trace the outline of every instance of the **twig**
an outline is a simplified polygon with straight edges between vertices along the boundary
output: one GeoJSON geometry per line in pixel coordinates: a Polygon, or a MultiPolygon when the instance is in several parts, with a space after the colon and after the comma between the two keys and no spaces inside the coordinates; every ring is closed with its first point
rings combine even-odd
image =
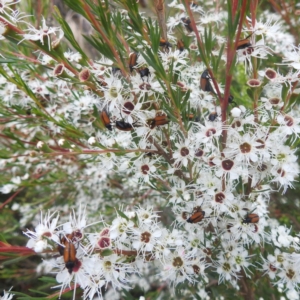
{"type": "Polygon", "coordinates": [[[161,30],[162,38],[167,41],[167,29],[165,17],[165,9],[164,0],[156,0],[155,3],[155,8],[158,18],[159,26],[161,30]]]}

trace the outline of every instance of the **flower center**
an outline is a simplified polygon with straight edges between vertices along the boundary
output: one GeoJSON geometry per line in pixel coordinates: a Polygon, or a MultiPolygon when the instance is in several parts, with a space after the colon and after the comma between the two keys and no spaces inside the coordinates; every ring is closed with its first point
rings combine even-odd
{"type": "Polygon", "coordinates": [[[200,272],[200,267],[197,265],[193,265],[192,267],[194,271],[195,274],[199,274],[200,272]]]}
{"type": "Polygon", "coordinates": [[[199,149],[196,150],[195,155],[198,159],[199,158],[203,156],[204,152],[203,150],[199,148],[199,149]]]}
{"type": "Polygon", "coordinates": [[[273,70],[271,69],[267,69],[265,73],[266,77],[270,78],[268,79],[272,79],[276,78],[277,73],[273,70]]]}
{"type": "Polygon", "coordinates": [[[277,173],[281,175],[281,177],[284,177],[285,175],[285,171],[284,170],[280,168],[280,169],[277,170],[277,173]]]}
{"type": "Polygon", "coordinates": [[[293,127],[294,122],[293,118],[289,116],[285,116],[284,119],[285,122],[287,126],[291,127],[292,125],[293,127]]]}
{"type": "Polygon", "coordinates": [[[143,165],[141,168],[143,174],[146,175],[147,175],[150,170],[149,166],[147,165],[143,165]]]}
{"type": "Polygon", "coordinates": [[[228,171],[231,170],[234,164],[235,163],[231,160],[227,159],[228,160],[223,160],[222,162],[222,166],[224,170],[228,171]]]}
{"type": "Polygon", "coordinates": [[[221,193],[217,193],[215,196],[215,201],[218,203],[223,203],[224,199],[226,198],[224,194],[225,193],[219,192],[221,193]]]}
{"type": "Polygon", "coordinates": [[[173,260],[173,266],[177,268],[179,268],[183,266],[183,262],[181,258],[182,257],[175,257],[173,260]]]}
{"type": "Polygon", "coordinates": [[[286,273],[286,276],[290,279],[291,279],[295,276],[295,272],[291,269],[288,269],[286,273]]]}
{"type": "Polygon", "coordinates": [[[215,134],[216,134],[216,130],[213,128],[210,129],[206,131],[206,136],[209,137],[215,134]]]}
{"type": "Polygon", "coordinates": [[[236,121],[234,123],[233,122],[231,126],[233,127],[231,128],[237,128],[241,127],[242,123],[238,120],[236,121]]]}
{"type": "Polygon", "coordinates": [[[134,109],[134,104],[131,102],[126,102],[124,105],[124,107],[122,111],[126,114],[130,114],[134,109]]]}
{"type": "Polygon", "coordinates": [[[141,234],[141,241],[145,243],[149,243],[151,236],[152,235],[148,232],[145,232],[141,234]]]}
{"type": "Polygon", "coordinates": [[[112,98],[116,98],[118,95],[117,88],[115,87],[111,87],[109,91],[109,93],[112,98]]]}
{"type": "Polygon", "coordinates": [[[270,104],[275,105],[277,105],[280,101],[280,99],[276,97],[274,98],[269,99],[270,104]]]}
{"type": "Polygon", "coordinates": [[[98,242],[98,244],[99,248],[104,249],[109,247],[110,245],[110,238],[105,236],[103,238],[102,236],[98,242]]]}
{"type": "Polygon", "coordinates": [[[266,164],[262,163],[261,165],[257,166],[257,170],[260,172],[264,172],[263,171],[267,170],[267,168],[268,168],[266,164]]]}
{"type": "Polygon", "coordinates": [[[242,153],[249,153],[251,150],[251,145],[245,142],[246,143],[244,143],[240,145],[240,149],[242,153]]]}
{"type": "Polygon", "coordinates": [[[186,147],[182,147],[184,148],[181,148],[180,152],[181,156],[185,157],[186,156],[189,154],[189,149],[186,147]]]}
{"type": "Polygon", "coordinates": [[[230,264],[228,263],[224,263],[222,267],[224,271],[229,272],[231,269],[230,264]]]}
{"type": "Polygon", "coordinates": [[[284,262],[284,259],[282,255],[278,255],[277,257],[277,261],[281,263],[284,262]]]}
{"type": "Polygon", "coordinates": [[[277,270],[277,269],[274,265],[270,264],[269,267],[269,268],[272,272],[276,272],[277,270]]]}
{"type": "Polygon", "coordinates": [[[240,256],[237,256],[235,259],[235,260],[237,264],[241,264],[243,260],[242,259],[240,256]]]}
{"type": "Polygon", "coordinates": [[[105,261],[104,264],[104,268],[109,271],[110,270],[112,269],[112,263],[109,261],[105,261]]]}

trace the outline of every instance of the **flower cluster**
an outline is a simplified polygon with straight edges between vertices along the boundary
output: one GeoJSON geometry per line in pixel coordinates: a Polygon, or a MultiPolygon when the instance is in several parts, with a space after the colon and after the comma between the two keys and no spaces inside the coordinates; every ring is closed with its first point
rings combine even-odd
{"type": "Polygon", "coordinates": [[[107,3],[96,9],[91,3],[82,8],[95,31],[87,40],[100,52],[96,58],[88,57],[76,41],[65,21],[57,14],[59,26],[48,26],[43,17],[39,29],[25,21],[26,17],[17,18],[8,0],[0,6],[0,39],[12,39],[10,31],[17,31],[19,48],[34,47],[38,51],[31,56],[24,54],[19,61],[35,62],[31,66],[11,64],[9,60],[0,67],[0,116],[4,141],[0,165],[7,172],[1,181],[0,191],[5,194],[35,187],[35,194],[45,199],[38,209],[53,206],[46,215],[37,220],[35,203],[15,205],[14,209],[26,212],[20,222],[25,225],[32,218],[36,229],[23,232],[29,239],[27,246],[37,253],[51,252],[53,257],[38,267],[45,273],[56,272],[56,279],[62,292],[73,284],[82,287],[84,299],[102,298],[104,290],[111,288],[116,292],[130,289],[137,280],[137,275],[155,273],[157,279],[174,286],[184,283],[195,286],[199,298],[211,297],[204,288],[213,284],[210,276],[217,276],[219,284],[226,282],[238,291],[241,279],[251,276],[254,267],[259,267],[279,289],[296,298],[300,285],[299,260],[300,250],[299,239],[270,215],[270,199],[276,193],[285,193],[293,184],[299,172],[296,150],[300,129],[299,109],[292,107],[299,80],[299,48],[284,44],[275,47],[275,33],[282,24],[275,16],[265,22],[241,15],[236,39],[225,35],[228,14],[223,11],[217,13],[209,7],[201,7],[194,1],[175,1],[169,4],[172,14],[166,23],[160,22],[162,38],[155,23],[139,13],[136,1],[120,1],[126,10],[136,10],[136,15],[114,12],[107,3]],[[63,33],[76,50],[61,51],[63,33]],[[269,61],[274,53],[281,53],[277,71],[269,61]],[[70,207],[80,207],[77,218],[75,213],[66,217],[70,207]],[[262,256],[258,251],[266,245],[273,252],[262,256]]]}

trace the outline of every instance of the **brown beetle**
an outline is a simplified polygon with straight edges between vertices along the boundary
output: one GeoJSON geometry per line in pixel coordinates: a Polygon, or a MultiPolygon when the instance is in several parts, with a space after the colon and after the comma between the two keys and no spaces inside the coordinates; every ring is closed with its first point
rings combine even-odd
{"type": "Polygon", "coordinates": [[[61,256],[62,254],[64,259],[66,269],[67,269],[70,274],[73,272],[74,267],[75,267],[77,262],[75,245],[72,243],[73,234],[67,234],[66,236],[62,236],[60,237],[60,241],[61,245],[57,245],[59,246],[57,248],[61,256]]]}
{"type": "Polygon", "coordinates": [[[184,49],[184,44],[182,40],[178,40],[177,43],[177,48],[181,53],[184,49]]]}
{"type": "Polygon", "coordinates": [[[244,218],[242,223],[244,224],[248,224],[252,223],[254,224],[259,222],[259,216],[256,214],[250,213],[252,214],[247,214],[245,218],[244,218]]]}
{"type": "Polygon", "coordinates": [[[192,32],[193,30],[191,22],[192,21],[188,18],[183,17],[182,19],[181,17],[181,20],[183,23],[188,32],[192,32]]]}
{"type": "Polygon", "coordinates": [[[63,251],[63,256],[66,268],[70,274],[72,273],[77,261],[76,254],[76,250],[74,244],[70,241],[66,241],[65,244],[64,253],[63,251]]]}
{"type": "Polygon", "coordinates": [[[237,44],[237,48],[236,50],[246,49],[247,47],[247,50],[242,54],[246,54],[246,51],[249,55],[250,54],[254,51],[254,49],[249,38],[254,33],[252,33],[249,35],[244,39],[238,41],[237,44]]]}
{"type": "Polygon", "coordinates": [[[205,212],[201,210],[201,207],[198,207],[194,209],[194,212],[187,220],[188,223],[197,223],[202,221],[205,216],[205,212]]]}
{"type": "Polygon", "coordinates": [[[157,115],[156,117],[152,119],[148,119],[147,122],[150,128],[153,129],[157,126],[160,126],[168,124],[169,120],[167,119],[167,115],[157,115]]]}
{"type": "Polygon", "coordinates": [[[162,47],[171,48],[172,46],[169,42],[162,38],[160,38],[160,46],[162,47]]]}
{"type": "Polygon", "coordinates": [[[142,6],[140,7],[147,8],[147,1],[145,0],[138,0],[137,3],[138,3],[142,6]]]}
{"type": "Polygon", "coordinates": [[[211,77],[210,76],[208,71],[207,69],[201,74],[200,83],[200,88],[204,91],[211,92],[215,94],[214,90],[210,82],[211,77]]]}
{"type": "Polygon", "coordinates": [[[106,110],[103,110],[100,115],[100,117],[105,126],[108,130],[112,131],[112,128],[109,116],[106,110]]]}
{"type": "Polygon", "coordinates": [[[250,39],[246,38],[247,39],[240,40],[238,41],[237,46],[237,50],[244,49],[248,47],[251,47],[252,45],[250,41],[250,39]]]}
{"type": "Polygon", "coordinates": [[[130,72],[133,72],[134,68],[137,64],[138,53],[134,52],[130,54],[129,61],[129,66],[130,72]]]}

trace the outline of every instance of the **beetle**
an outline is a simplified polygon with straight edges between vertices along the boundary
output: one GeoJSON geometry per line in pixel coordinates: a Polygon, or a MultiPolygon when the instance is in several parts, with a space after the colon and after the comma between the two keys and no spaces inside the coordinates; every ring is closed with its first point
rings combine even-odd
{"type": "Polygon", "coordinates": [[[228,103],[231,104],[237,105],[235,101],[233,99],[235,98],[231,95],[229,95],[228,99],[228,103]]]}
{"type": "Polygon", "coordinates": [[[66,269],[67,269],[70,274],[72,273],[77,261],[76,255],[76,251],[75,246],[71,241],[66,241],[64,250],[63,255],[64,260],[66,269]]]}
{"type": "Polygon", "coordinates": [[[198,5],[195,1],[191,0],[188,1],[191,7],[193,8],[197,8],[198,6],[198,5]]]}
{"type": "Polygon", "coordinates": [[[193,30],[191,22],[192,21],[188,18],[185,17],[181,18],[181,20],[182,21],[184,25],[187,30],[187,31],[192,32],[193,30]]]}
{"type": "Polygon", "coordinates": [[[195,115],[191,113],[187,115],[186,116],[190,121],[194,119],[195,117],[195,115]]]}
{"type": "Polygon", "coordinates": [[[169,42],[162,38],[160,38],[160,46],[162,47],[171,48],[172,46],[173,45],[169,43],[169,42]]]}
{"type": "Polygon", "coordinates": [[[193,209],[193,213],[187,220],[188,223],[197,223],[202,221],[205,216],[205,211],[202,210],[200,206],[198,206],[193,209]]]}
{"type": "Polygon", "coordinates": [[[105,126],[108,130],[112,131],[112,127],[110,119],[108,114],[106,110],[103,110],[100,115],[100,117],[105,126]]]}
{"type": "Polygon", "coordinates": [[[118,67],[113,66],[112,69],[112,71],[113,75],[117,75],[118,72],[120,72],[120,68],[118,67]]]}
{"type": "Polygon", "coordinates": [[[150,128],[153,129],[157,126],[160,126],[168,124],[169,120],[167,119],[167,115],[157,115],[156,117],[152,119],[148,119],[147,122],[150,128]]]}
{"type": "Polygon", "coordinates": [[[254,224],[259,222],[259,216],[256,214],[250,213],[252,214],[247,214],[245,218],[243,219],[242,223],[245,224],[250,224],[250,223],[254,224]]]}
{"type": "MultiPolygon", "coordinates": [[[[249,48],[245,51],[249,54],[251,54],[254,50],[254,49],[251,43],[250,39],[249,39],[254,32],[253,32],[244,39],[240,40],[237,42],[237,46],[236,50],[239,50],[249,48]]],[[[247,54],[245,53],[243,52],[243,54],[247,54]]]]}
{"type": "Polygon", "coordinates": [[[99,75],[101,76],[98,76],[97,81],[97,83],[98,81],[101,87],[106,87],[108,85],[105,81],[103,76],[99,75]]]}
{"type": "Polygon", "coordinates": [[[137,63],[138,53],[134,52],[130,54],[129,61],[129,66],[130,72],[133,72],[134,67],[138,64],[137,63]]]}
{"type": "Polygon", "coordinates": [[[140,7],[147,8],[147,4],[146,0],[138,0],[137,3],[138,3],[142,6],[140,7]]]}
{"type": "Polygon", "coordinates": [[[238,41],[237,46],[237,50],[244,49],[252,46],[252,45],[249,38],[245,38],[247,39],[240,40],[238,41]]]}
{"type": "Polygon", "coordinates": [[[59,246],[57,248],[60,254],[61,255],[62,255],[64,260],[66,269],[67,269],[70,274],[72,273],[77,261],[76,255],[76,251],[75,246],[72,241],[73,235],[74,234],[68,234],[65,236],[60,236],[60,241],[61,245],[57,245],[59,246]]]}
{"type": "Polygon", "coordinates": [[[216,120],[218,116],[217,112],[213,112],[211,113],[210,113],[208,118],[210,122],[211,121],[212,122],[216,120]]]}
{"type": "Polygon", "coordinates": [[[116,121],[116,128],[122,131],[129,131],[133,130],[133,128],[132,124],[128,123],[124,121],[116,121]]]}
{"type": "Polygon", "coordinates": [[[184,44],[182,40],[178,40],[177,43],[177,48],[181,53],[184,49],[184,44]]]}
{"type": "Polygon", "coordinates": [[[207,69],[201,74],[200,83],[200,88],[204,91],[211,92],[215,94],[214,90],[210,82],[211,77],[210,76],[208,71],[207,69]]]}
{"type": "Polygon", "coordinates": [[[138,71],[143,81],[144,81],[143,78],[144,77],[146,76],[148,78],[150,75],[150,70],[147,68],[141,68],[143,69],[139,69],[138,71]]]}

